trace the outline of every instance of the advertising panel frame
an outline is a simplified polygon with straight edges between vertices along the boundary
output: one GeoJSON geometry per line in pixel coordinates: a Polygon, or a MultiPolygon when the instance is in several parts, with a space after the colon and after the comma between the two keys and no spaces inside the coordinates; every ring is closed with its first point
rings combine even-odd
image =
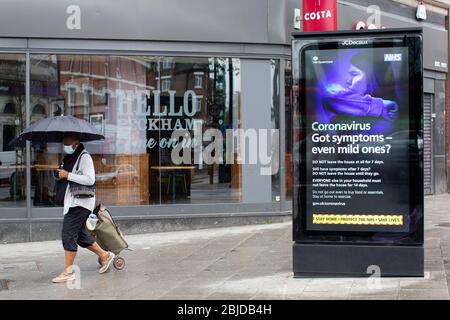
{"type": "Polygon", "coordinates": [[[423,276],[424,209],[423,186],[423,68],[422,28],[417,28],[355,31],[337,31],[302,33],[293,33],[292,55],[294,76],[294,86],[297,90],[295,107],[298,113],[294,121],[297,128],[294,132],[294,162],[293,245],[294,262],[293,262],[294,276],[349,275],[367,276],[369,267],[374,265],[378,267],[382,276],[423,276]],[[307,195],[307,170],[311,170],[310,165],[307,161],[308,153],[306,140],[309,132],[306,107],[301,107],[306,104],[307,91],[304,73],[305,67],[305,48],[325,49],[332,43],[336,44],[335,49],[367,48],[388,46],[397,40],[401,46],[408,48],[409,66],[409,90],[408,94],[409,116],[409,141],[414,141],[414,151],[409,151],[410,166],[409,187],[409,216],[414,217],[406,221],[411,224],[407,231],[402,232],[370,231],[342,231],[338,229],[330,231],[308,229],[307,216],[307,202],[311,200],[307,195]],[[343,46],[345,40],[347,45],[343,46]]]}

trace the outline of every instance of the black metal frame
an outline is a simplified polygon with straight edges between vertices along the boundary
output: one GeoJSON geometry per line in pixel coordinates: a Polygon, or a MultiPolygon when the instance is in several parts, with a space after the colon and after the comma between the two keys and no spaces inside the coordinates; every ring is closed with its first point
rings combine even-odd
{"type": "MultiPolygon", "coordinates": [[[[302,48],[300,54],[300,60],[303,67],[299,70],[304,70],[304,50],[319,49],[334,49],[341,48],[338,42],[346,38],[357,39],[370,39],[369,45],[353,46],[351,48],[399,46],[408,46],[411,59],[414,63],[410,63],[409,78],[410,84],[413,88],[409,94],[410,107],[412,112],[410,119],[410,139],[415,140],[422,135],[423,93],[422,77],[423,79],[421,54],[422,50],[420,34],[420,29],[401,29],[395,30],[365,31],[361,37],[360,32],[335,32],[296,34],[296,39],[318,38],[320,42],[315,42],[302,48]],[[395,34],[405,36],[403,41],[395,45],[392,41],[395,34]],[[367,34],[376,37],[366,38],[367,34]],[[333,40],[326,40],[333,37],[333,40]]],[[[365,232],[343,231],[336,232],[326,231],[311,231],[306,229],[306,202],[301,200],[306,198],[306,158],[307,152],[305,143],[301,143],[300,156],[299,180],[300,184],[296,190],[297,204],[292,210],[298,210],[298,214],[294,212],[293,231],[294,241],[309,242],[327,242],[352,243],[356,242],[375,243],[370,239],[375,235],[383,235],[379,232],[365,232]]],[[[423,156],[421,151],[414,155],[419,168],[411,165],[410,170],[411,183],[410,194],[410,209],[420,216],[418,223],[415,227],[416,231],[407,234],[405,239],[394,242],[390,241],[382,242],[396,245],[411,244],[421,245],[423,241],[423,156]]],[[[306,109],[300,106],[301,121],[301,128],[306,135],[306,109]]],[[[305,105],[307,91],[299,89],[299,98],[301,105],[305,105]]],[[[305,78],[301,75],[304,71],[300,71],[299,88],[305,88],[305,78]]]]}

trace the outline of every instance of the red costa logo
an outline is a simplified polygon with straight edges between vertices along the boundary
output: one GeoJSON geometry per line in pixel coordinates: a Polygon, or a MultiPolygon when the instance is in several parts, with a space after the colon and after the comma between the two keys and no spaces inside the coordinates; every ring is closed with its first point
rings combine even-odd
{"type": "Polygon", "coordinates": [[[307,32],[310,31],[316,31],[337,30],[337,0],[303,0],[303,31],[307,32]]]}
{"type": "Polygon", "coordinates": [[[318,20],[323,19],[332,18],[332,14],[330,10],[326,10],[328,11],[313,12],[309,12],[304,15],[304,19],[307,20],[318,20]]]}

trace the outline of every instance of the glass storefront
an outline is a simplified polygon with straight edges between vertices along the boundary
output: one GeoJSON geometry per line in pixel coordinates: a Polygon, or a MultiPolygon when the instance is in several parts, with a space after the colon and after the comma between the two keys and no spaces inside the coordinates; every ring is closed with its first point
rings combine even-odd
{"type": "MultiPolygon", "coordinates": [[[[85,119],[98,128],[107,138],[103,141],[90,142],[85,145],[93,157],[96,172],[97,200],[106,205],[188,204],[197,203],[240,202],[240,175],[239,164],[205,164],[201,161],[195,161],[194,157],[180,164],[173,163],[171,153],[174,147],[172,133],[177,130],[190,134],[187,143],[193,140],[197,129],[202,135],[210,128],[218,129],[225,137],[225,130],[239,128],[239,110],[240,80],[239,59],[138,56],[68,55],[43,55],[31,54],[31,123],[43,117],[63,114],[85,119]]],[[[32,184],[32,202],[34,206],[53,206],[54,185],[53,170],[61,162],[61,144],[44,143],[32,146],[32,162],[38,169],[33,171],[35,178],[32,184]]],[[[222,156],[231,155],[237,159],[237,150],[227,150],[225,145],[222,156]]]]}
{"type": "Polygon", "coordinates": [[[26,162],[25,143],[18,141],[17,137],[26,125],[25,90],[25,54],[0,54],[0,165],[0,207],[9,209],[1,211],[0,218],[6,217],[15,218],[25,216],[25,210],[21,211],[15,211],[12,209],[22,208],[26,208],[26,162]]]}
{"type": "MultiPolygon", "coordinates": [[[[0,141],[0,219],[49,218],[61,217],[54,200],[56,183],[55,172],[63,158],[62,145],[58,143],[32,142],[27,152],[26,142],[16,139],[23,129],[43,118],[64,115],[70,115],[89,121],[105,136],[105,140],[83,143],[93,157],[96,173],[97,202],[111,207],[126,208],[125,215],[153,214],[152,205],[188,205],[195,209],[181,206],[174,208],[173,213],[224,213],[245,210],[277,211],[284,197],[281,186],[279,142],[280,116],[280,97],[283,81],[280,77],[280,59],[257,60],[221,57],[198,57],[135,55],[30,53],[4,53],[0,55],[0,129],[2,133],[0,141]],[[257,150],[257,164],[248,163],[251,143],[260,147],[265,138],[267,142],[262,152],[271,154],[272,163],[260,163],[261,151],[257,150]],[[243,63],[252,68],[261,65],[263,72],[257,77],[243,71],[243,63]],[[260,119],[249,127],[249,121],[256,116],[260,119]],[[174,158],[174,148],[178,153],[179,158],[174,158]],[[244,83],[248,91],[241,92],[244,83]],[[253,129],[256,140],[251,141],[253,129]],[[260,179],[257,175],[271,175],[260,179]]],[[[155,214],[165,214],[172,211],[159,206],[155,214]]]]}

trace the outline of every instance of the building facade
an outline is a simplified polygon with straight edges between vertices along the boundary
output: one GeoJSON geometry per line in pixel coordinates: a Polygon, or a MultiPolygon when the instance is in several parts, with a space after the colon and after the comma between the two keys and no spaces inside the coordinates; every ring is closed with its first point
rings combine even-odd
{"type": "Polygon", "coordinates": [[[448,189],[447,170],[448,166],[447,159],[449,137],[446,122],[449,114],[445,112],[450,102],[446,94],[448,67],[448,9],[450,5],[450,1],[425,1],[427,12],[427,21],[416,21],[417,1],[403,0],[397,0],[393,1],[387,0],[368,1],[364,0],[339,1],[339,29],[349,29],[359,21],[368,22],[365,24],[375,23],[387,28],[419,26],[423,28],[424,64],[424,131],[423,135],[424,143],[424,183],[426,195],[446,193],[448,189]],[[380,21],[377,21],[377,9],[381,10],[380,21]]]}
{"type": "MultiPolygon", "coordinates": [[[[107,205],[127,233],[169,230],[288,220],[291,215],[293,118],[299,113],[292,108],[290,40],[293,29],[295,8],[301,8],[300,0],[214,0],[94,1],[20,1],[2,1],[0,31],[0,241],[6,242],[55,239],[59,237],[62,209],[54,205],[55,169],[61,161],[61,145],[43,142],[29,145],[16,139],[21,130],[42,118],[57,115],[72,115],[89,121],[105,135],[105,140],[85,144],[93,157],[96,170],[97,202],[107,205]],[[194,145],[207,149],[211,138],[207,132],[215,132],[224,137],[231,131],[238,134],[213,152],[220,161],[206,162],[192,154],[181,153],[189,159],[181,165],[172,160],[172,132],[183,129],[194,145]],[[244,135],[247,129],[270,133],[266,136],[256,136],[256,142],[264,140],[271,161],[245,162],[249,152],[234,140],[252,138],[244,135]]],[[[447,190],[447,153],[445,117],[448,52],[448,8],[430,5],[427,22],[417,22],[414,3],[381,0],[374,3],[379,7],[381,24],[385,27],[404,27],[421,25],[424,29],[425,65],[425,144],[428,193],[441,193],[447,190]]],[[[338,1],[339,29],[351,29],[356,21],[372,19],[369,0],[338,1]]]]}

